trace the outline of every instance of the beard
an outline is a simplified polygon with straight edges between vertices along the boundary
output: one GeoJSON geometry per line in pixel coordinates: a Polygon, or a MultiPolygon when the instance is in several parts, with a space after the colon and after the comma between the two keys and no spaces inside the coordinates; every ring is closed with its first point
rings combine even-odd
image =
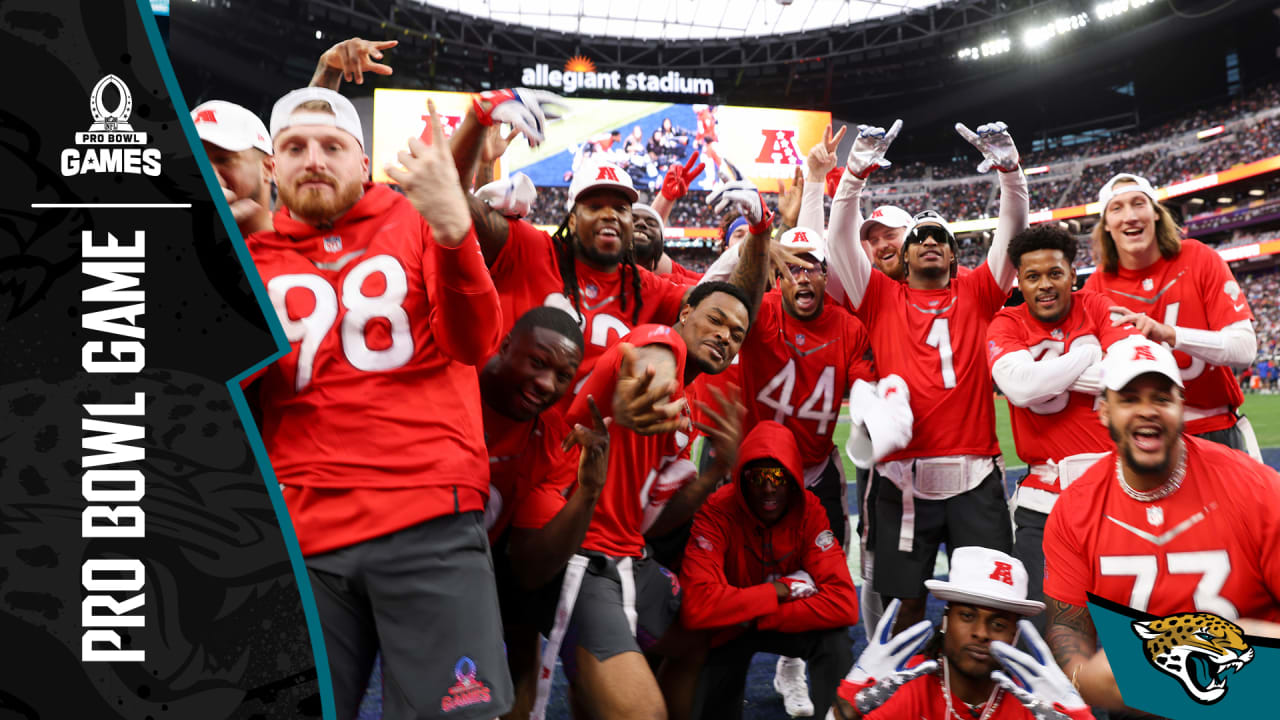
{"type": "Polygon", "coordinates": [[[296,217],[314,225],[326,224],[351,208],[363,194],[363,183],[355,182],[339,187],[337,180],[329,176],[306,176],[295,182],[292,187],[278,186],[281,203],[291,211],[296,217]],[[320,179],[335,189],[334,195],[327,197],[322,191],[309,187],[299,192],[292,189],[299,184],[320,179]]]}
{"type": "Polygon", "coordinates": [[[633,236],[633,251],[636,262],[649,269],[656,264],[663,251],[663,243],[649,239],[649,235],[636,232],[633,236]]]}
{"type": "Polygon", "coordinates": [[[625,251],[611,252],[603,252],[596,248],[587,246],[579,239],[575,242],[579,257],[594,264],[604,267],[614,266],[620,263],[623,257],[625,251]]]}
{"type": "Polygon", "coordinates": [[[1141,464],[1135,456],[1131,442],[1127,438],[1127,433],[1121,433],[1112,426],[1108,425],[1108,432],[1123,457],[1124,463],[1138,473],[1144,475],[1167,475],[1170,471],[1174,461],[1178,440],[1184,428],[1182,423],[1171,435],[1164,445],[1164,455],[1161,461],[1150,464],[1141,464]]]}

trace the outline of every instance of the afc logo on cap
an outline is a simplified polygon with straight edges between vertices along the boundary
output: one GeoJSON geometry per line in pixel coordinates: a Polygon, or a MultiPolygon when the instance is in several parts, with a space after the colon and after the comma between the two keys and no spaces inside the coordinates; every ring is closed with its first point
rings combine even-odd
{"type": "Polygon", "coordinates": [[[1157,361],[1150,346],[1144,345],[1140,345],[1135,347],[1134,357],[1130,361],[1142,361],[1142,360],[1154,362],[1157,361]]]}
{"type": "Polygon", "coordinates": [[[1012,575],[1012,564],[1000,561],[994,561],[994,567],[993,572],[989,575],[990,579],[996,580],[1004,583],[1010,586],[1014,586],[1014,581],[1012,575]]]}
{"type": "Polygon", "coordinates": [[[610,166],[605,166],[601,165],[598,169],[596,180],[606,180],[614,182],[619,182],[615,169],[610,166]]]}

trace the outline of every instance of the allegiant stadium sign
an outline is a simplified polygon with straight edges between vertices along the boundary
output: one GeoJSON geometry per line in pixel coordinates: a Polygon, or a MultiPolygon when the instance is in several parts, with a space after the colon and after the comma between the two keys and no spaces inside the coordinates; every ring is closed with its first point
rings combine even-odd
{"type": "Polygon", "coordinates": [[[563,70],[554,70],[547,64],[540,63],[522,70],[521,85],[527,87],[539,87],[552,88],[569,95],[579,90],[607,90],[627,92],[704,95],[714,95],[714,81],[709,78],[684,77],[677,71],[668,71],[664,76],[639,72],[624,75],[618,71],[599,72],[592,61],[584,57],[578,56],[569,60],[563,70]]]}

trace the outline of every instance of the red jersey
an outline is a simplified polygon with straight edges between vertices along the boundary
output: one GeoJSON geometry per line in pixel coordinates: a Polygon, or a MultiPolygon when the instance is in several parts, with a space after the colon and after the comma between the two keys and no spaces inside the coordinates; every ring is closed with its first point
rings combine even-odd
{"type": "Polygon", "coordinates": [[[497,348],[501,320],[496,295],[473,234],[457,249],[444,248],[432,240],[430,227],[408,200],[384,186],[368,184],[362,197],[331,229],[321,230],[293,219],[283,207],[273,216],[274,231],[253,234],[246,243],[293,349],[262,373],[263,438],[278,480],[290,489],[285,495],[304,555],[326,551],[398,530],[439,515],[482,508],[489,483],[475,366],[497,348]]]}
{"type": "Polygon", "coordinates": [[[553,407],[544,411],[537,417],[523,422],[512,420],[485,406],[484,411],[484,429],[489,458],[490,485],[486,513],[486,523],[491,544],[495,543],[508,527],[535,529],[544,527],[566,505],[565,492],[576,484],[579,453],[577,446],[566,452],[561,449],[561,441],[571,433],[559,411],[553,407]]]}
{"type": "Polygon", "coordinates": [[[975,271],[952,278],[948,288],[935,290],[911,289],[880,272],[871,272],[862,303],[854,312],[868,330],[878,372],[883,377],[895,373],[904,379],[910,389],[910,404],[915,418],[912,441],[906,448],[882,458],[885,462],[915,458],[965,455],[994,456],[1000,453],[995,430],[993,385],[984,354],[988,326],[1009,295],[998,286],[985,261],[975,271]]]}
{"type": "MultiPolygon", "coordinates": [[[[1137,331],[1112,326],[1108,301],[1096,293],[1081,291],[1072,294],[1071,308],[1063,319],[1050,326],[1033,317],[1026,304],[1000,309],[988,330],[988,366],[1012,352],[1028,351],[1036,361],[1058,357],[1069,351],[1076,340],[1087,337],[1097,340],[1103,349],[1137,331]]],[[[1012,428],[1018,456],[1030,465],[1042,464],[1082,453],[1103,453],[1114,447],[1094,408],[1097,396],[1068,390],[1062,394],[1029,407],[1019,407],[1009,403],[1012,428]]],[[[1046,484],[1034,474],[1024,481],[1027,485],[1055,493],[1059,491],[1058,483],[1046,484]]]]}
{"type": "Polygon", "coordinates": [[[698,125],[695,141],[708,143],[717,141],[716,128],[716,120],[715,113],[709,108],[701,110],[697,113],[698,125]]]}
{"type": "Polygon", "coordinates": [[[1045,556],[1044,593],[1062,602],[1085,606],[1088,592],[1157,616],[1190,611],[1210,612],[1231,620],[1245,617],[1280,622],[1280,536],[1280,475],[1240,452],[1183,433],[1188,458],[1183,486],[1167,497],[1150,503],[1132,499],[1118,484],[1115,453],[1108,454],[1063,492],[1047,521],[1043,545],[1045,556]]]}
{"type": "Polygon", "coordinates": [[[742,466],[753,460],[770,457],[782,463],[797,484],[786,514],[771,526],[765,526],[750,510],[736,480],[716,490],[696,513],[681,570],[681,581],[684,591],[680,614],[685,625],[691,629],[725,628],[711,639],[713,645],[721,645],[741,633],[741,625],[755,619],[758,630],[794,633],[845,627],[858,622],[858,600],[845,557],[830,528],[826,512],[817,496],[803,490],[803,467],[789,431],[781,425],[767,421],[756,425],[745,437],[733,476],[739,478],[742,466]],[[778,603],[773,581],[800,570],[809,573],[819,591],[815,596],[778,603]]]}
{"type": "MultiPolygon", "coordinates": [[[[1253,319],[1246,297],[1239,287],[1226,263],[1216,252],[1193,239],[1183,239],[1180,253],[1172,259],[1160,258],[1156,263],[1140,270],[1118,269],[1117,273],[1094,272],[1085,283],[1084,289],[1100,292],[1110,302],[1147,315],[1165,324],[1195,329],[1218,330],[1239,321],[1253,319]]],[[[1233,410],[1244,402],[1243,393],[1230,368],[1208,364],[1183,352],[1174,350],[1185,387],[1185,406],[1206,410],[1227,406],[1233,410]]],[[[1198,434],[1225,429],[1234,425],[1237,419],[1230,412],[1186,421],[1187,433],[1198,434]]]]}
{"type": "MultiPolygon", "coordinates": [[[[920,676],[901,686],[879,707],[862,717],[866,720],[949,720],[954,717],[965,718],[987,717],[991,720],[1034,720],[1035,716],[1013,696],[1003,691],[999,692],[994,701],[997,705],[990,715],[986,715],[987,705],[982,705],[972,710],[966,703],[952,695],[948,698],[943,683],[940,667],[937,672],[920,676]]],[[[1053,707],[1058,708],[1072,720],[1093,720],[1094,716],[1088,706],[1068,712],[1056,703],[1053,707]]],[[[911,668],[925,660],[924,656],[915,656],[908,664],[911,668]]]]}
{"type": "Polygon", "coordinates": [[[781,292],[775,290],[765,295],[755,321],[739,353],[742,363],[743,397],[747,412],[743,428],[748,430],[764,419],[783,424],[794,433],[804,469],[827,463],[834,446],[832,439],[842,403],[855,380],[875,380],[868,335],[861,322],[833,303],[825,303],[820,313],[810,320],[798,320],[785,311],[781,292]]]}
{"type": "MultiPolygon", "coordinates": [[[[689,446],[689,435],[679,432],[643,436],[611,422],[609,429],[610,442],[607,479],[582,545],[586,549],[617,557],[641,557],[645,543],[643,535],[644,513],[659,476],[670,466],[679,461],[689,446]]],[[[621,357],[616,344],[599,357],[598,371],[592,373],[575,399],[565,420],[568,425],[581,424],[589,426],[592,421],[587,398],[592,395],[603,417],[613,416],[612,403],[621,357]]],[[[674,401],[684,396],[683,380],[687,349],[683,340],[669,325],[642,325],[622,339],[638,348],[646,345],[659,344],[668,347],[675,354],[677,389],[670,397],[674,401]]]]}
{"type": "MultiPolygon", "coordinates": [[[[565,297],[554,242],[549,235],[524,221],[510,220],[507,242],[490,269],[502,306],[504,336],[524,312],[541,304],[566,308],[572,314],[572,301],[565,297]]],[[[632,330],[635,294],[630,271],[601,272],[575,259],[575,273],[578,280],[584,337],[583,357],[572,391],[566,394],[558,407],[565,412],[604,350],[632,330]],[[627,305],[623,311],[620,298],[624,287],[624,273],[627,305]]],[[[637,325],[651,323],[670,325],[677,321],[686,289],[638,267],[643,300],[637,325]]]]}
{"type": "Polygon", "coordinates": [[[659,274],[659,277],[666,279],[675,284],[685,286],[692,286],[697,284],[703,277],[704,273],[701,273],[687,269],[673,260],[671,261],[672,269],[670,273],[659,274]]]}

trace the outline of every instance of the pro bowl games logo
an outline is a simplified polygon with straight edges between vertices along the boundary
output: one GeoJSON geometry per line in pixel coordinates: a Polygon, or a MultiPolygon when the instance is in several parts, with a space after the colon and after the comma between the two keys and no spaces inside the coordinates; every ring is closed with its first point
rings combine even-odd
{"type": "Polygon", "coordinates": [[[147,133],[134,131],[129,121],[133,110],[133,99],[128,86],[117,76],[109,73],[97,82],[89,96],[89,106],[93,121],[88,131],[75,133],[75,144],[81,148],[67,148],[62,151],[60,167],[64,176],[99,173],[143,174],[154,177],[159,176],[161,171],[159,148],[146,148],[147,133]]]}
{"type": "Polygon", "coordinates": [[[491,693],[489,687],[477,679],[477,668],[473,660],[465,656],[461,656],[455,665],[454,671],[456,682],[448,691],[448,695],[443,697],[441,703],[441,710],[446,712],[480,703],[488,703],[491,699],[491,693]]]}
{"type": "Polygon", "coordinates": [[[1176,679],[1191,698],[1204,705],[1214,704],[1226,696],[1228,675],[1239,671],[1254,658],[1255,650],[1245,641],[1243,630],[1233,623],[1208,613],[1181,613],[1149,621],[1134,621],[1131,626],[1135,634],[1143,638],[1146,658],[1156,669],[1176,679]]]}

